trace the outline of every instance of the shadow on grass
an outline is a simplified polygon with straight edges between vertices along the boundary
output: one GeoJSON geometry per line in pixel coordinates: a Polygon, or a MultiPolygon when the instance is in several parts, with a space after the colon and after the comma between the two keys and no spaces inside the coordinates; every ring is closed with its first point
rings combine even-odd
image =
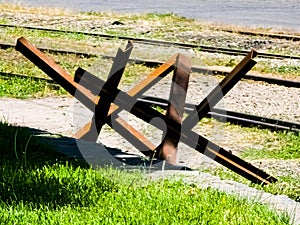
{"type": "Polygon", "coordinates": [[[24,203],[31,205],[35,208],[45,206],[52,208],[71,204],[75,206],[86,206],[94,202],[107,192],[116,191],[119,185],[97,172],[91,168],[108,167],[112,166],[121,169],[142,169],[146,171],[152,171],[166,169],[181,170],[189,168],[178,166],[173,166],[154,159],[150,160],[136,155],[125,153],[118,149],[109,148],[97,143],[86,142],[63,136],[51,134],[45,131],[23,127],[14,126],[0,123],[0,145],[2,146],[0,152],[0,201],[10,205],[17,203],[24,203]]]}
{"type": "Polygon", "coordinates": [[[89,165],[83,159],[71,158],[55,150],[55,143],[51,145],[51,140],[55,138],[59,141],[59,137],[50,136],[47,132],[21,127],[13,126],[6,124],[0,124],[0,143],[1,147],[0,154],[0,202],[10,205],[14,205],[18,203],[24,203],[27,205],[31,205],[35,208],[46,206],[52,208],[71,204],[77,206],[84,206],[90,204],[106,192],[116,190],[116,185],[110,180],[91,169],[89,165]]]}

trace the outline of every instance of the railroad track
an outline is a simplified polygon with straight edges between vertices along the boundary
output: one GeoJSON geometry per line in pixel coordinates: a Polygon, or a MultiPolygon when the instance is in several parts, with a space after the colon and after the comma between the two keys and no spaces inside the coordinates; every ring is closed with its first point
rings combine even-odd
{"type": "MultiPolygon", "coordinates": [[[[247,114],[217,109],[215,109],[211,112],[209,112],[208,117],[212,117],[223,122],[229,122],[245,126],[252,126],[274,130],[287,130],[296,132],[300,132],[300,124],[262,117],[247,114]]],[[[120,37],[112,35],[108,35],[95,33],[91,33],[72,31],[64,31],[45,28],[21,27],[27,29],[37,29],[52,32],[64,32],[81,33],[81,34],[97,36],[110,39],[111,38],[117,38],[127,40],[132,40],[136,42],[157,45],[177,46],[183,48],[201,48],[202,51],[222,53],[236,55],[243,55],[249,52],[248,51],[228,49],[218,48],[206,46],[200,46],[191,44],[177,43],[155,40],[142,39],[126,37],[120,37]]],[[[263,81],[272,84],[282,85],[288,87],[293,87],[300,88],[300,82],[289,80],[272,78],[251,74],[247,74],[244,78],[259,81],[263,81]]],[[[65,50],[60,49],[40,48],[40,50],[46,52],[54,54],[74,54],[78,56],[82,56],[87,58],[100,56],[107,59],[113,59],[114,57],[105,55],[95,54],[84,52],[65,50]]],[[[154,106],[159,106],[163,108],[167,106],[167,100],[145,96],[137,100],[154,106]]],[[[1,72],[0,76],[8,78],[12,76],[44,81],[53,86],[58,86],[53,80],[35,77],[30,77],[26,75],[7,73],[1,72]]],[[[212,75],[227,75],[228,71],[204,68],[205,67],[193,67],[191,71],[204,73],[212,75]]],[[[156,67],[162,64],[163,62],[139,59],[130,59],[129,63],[143,64],[150,67],[156,67]]],[[[275,54],[258,53],[260,57],[283,59],[287,58],[292,59],[300,59],[298,56],[274,55],[275,54]]],[[[16,45],[0,43],[0,48],[3,49],[15,48],[16,45]]],[[[185,110],[188,113],[195,109],[193,104],[186,104],[185,110]]],[[[5,25],[7,27],[15,27],[11,25],[5,25]]],[[[0,24],[2,28],[4,25],[0,24]]]]}
{"type": "Polygon", "coordinates": [[[230,33],[235,33],[250,36],[258,36],[271,38],[276,39],[282,39],[290,41],[300,41],[300,36],[298,35],[289,35],[281,34],[263,33],[247,31],[236,30],[224,29],[220,28],[222,29],[216,29],[218,30],[230,33]]]}
{"type": "MultiPolygon", "coordinates": [[[[300,124],[262,117],[254,115],[245,114],[237,112],[229,111],[218,109],[214,109],[208,113],[208,117],[212,117],[222,122],[228,122],[248,127],[255,127],[273,130],[280,131],[286,130],[296,132],[300,132],[300,124]]],[[[300,88],[300,83],[292,80],[287,80],[264,77],[256,75],[247,74],[244,79],[249,79],[258,81],[262,81],[274,84],[283,85],[283,86],[300,88]]],[[[0,72],[0,76],[6,78],[13,77],[11,76],[47,82],[50,85],[59,88],[59,85],[54,82],[53,80],[45,78],[34,77],[20,74],[6,73],[0,72]]],[[[138,102],[142,102],[154,106],[159,106],[163,108],[167,107],[168,101],[164,99],[151,97],[147,96],[144,96],[140,98],[139,97],[138,102]]],[[[87,53],[52,49],[42,48],[40,50],[56,54],[74,54],[83,56],[88,57],[99,56],[99,55],[87,53]]],[[[192,72],[199,72],[206,73],[212,75],[220,74],[225,75],[229,74],[226,71],[210,70],[206,68],[192,67],[192,72]]],[[[152,61],[148,61],[140,59],[130,59],[129,63],[134,63],[143,64],[150,67],[156,67],[162,64],[162,62],[152,61]]],[[[186,104],[185,109],[186,113],[191,113],[196,107],[192,104],[186,104]]],[[[5,49],[11,48],[15,48],[15,45],[5,44],[0,44],[0,48],[5,49]]],[[[101,57],[108,59],[112,59],[115,57],[109,56],[105,56],[101,55],[101,57]]]]}
{"type": "MultiPolygon", "coordinates": [[[[247,127],[257,127],[263,129],[267,129],[275,131],[285,131],[300,132],[300,124],[296,123],[290,122],[253,115],[238,112],[230,111],[215,108],[208,113],[207,117],[211,117],[219,121],[224,122],[229,122],[233,124],[236,124],[247,127]]],[[[12,77],[17,77],[36,80],[37,81],[43,81],[47,83],[55,88],[59,88],[59,86],[56,82],[51,79],[35,77],[24,75],[0,72],[0,76],[6,78],[12,77]]],[[[140,98],[138,98],[138,102],[142,102],[148,104],[152,106],[158,106],[162,108],[166,108],[168,104],[167,100],[160,98],[148,96],[143,96],[140,98]]],[[[195,105],[187,103],[185,106],[185,112],[188,114],[195,110],[195,105]]]]}
{"type": "MultiPolygon", "coordinates": [[[[270,84],[283,85],[281,86],[300,88],[300,82],[292,80],[274,78],[252,74],[248,74],[243,78],[245,79],[257,81],[262,81],[270,84]]],[[[58,49],[43,48],[39,48],[42,52],[46,52],[54,54],[73,54],[78,56],[82,56],[87,58],[94,57],[101,57],[105,59],[114,59],[114,57],[112,56],[83,52],[66,50],[58,49]]],[[[230,72],[223,70],[217,69],[213,69],[206,67],[192,67],[192,72],[196,72],[201,73],[212,75],[222,75],[226,76],[230,72]]],[[[128,63],[142,64],[149,67],[155,67],[159,66],[164,63],[163,62],[151,60],[137,59],[130,59],[128,63]]],[[[15,45],[9,44],[0,43],[0,48],[3,49],[15,48],[15,45]]],[[[9,74],[2,73],[1,76],[9,76],[9,74]]],[[[23,75],[19,75],[17,76],[21,76],[23,75]]],[[[26,75],[23,76],[27,77],[26,75]]]]}
{"type": "MultiPolygon", "coordinates": [[[[103,38],[110,39],[131,40],[135,42],[139,42],[145,44],[155,45],[174,46],[182,48],[187,48],[198,49],[205,52],[218,53],[226,54],[231,55],[247,55],[249,51],[248,50],[244,50],[225,48],[202,45],[177,42],[172,42],[160,40],[129,37],[125,36],[111,35],[99,33],[87,32],[67,30],[62,30],[46,28],[38,27],[24,26],[20,26],[5,24],[0,24],[0,27],[5,27],[20,28],[32,30],[39,30],[49,32],[68,33],[72,33],[84,35],[101,37],[103,38]]],[[[295,59],[300,60],[300,56],[288,55],[277,54],[258,52],[257,57],[263,58],[280,59],[295,59]]],[[[290,37],[290,39],[296,40],[300,38],[300,37],[294,35],[294,38],[290,37]]],[[[285,40],[289,37],[286,35],[285,40]]],[[[256,34],[259,35],[259,33],[256,34]]]]}
{"type": "MultiPolygon", "coordinates": [[[[269,129],[275,131],[287,131],[300,132],[300,124],[296,123],[290,122],[264,117],[253,115],[237,112],[215,108],[208,113],[207,117],[210,117],[222,122],[228,122],[239,125],[247,127],[256,127],[265,129],[269,129]]],[[[148,104],[152,106],[158,106],[162,108],[162,109],[166,109],[168,105],[168,100],[156,97],[148,96],[143,96],[140,98],[138,98],[138,102],[142,102],[148,104]]],[[[192,113],[196,109],[195,105],[187,103],[185,106],[185,112],[188,114],[192,113]]]]}

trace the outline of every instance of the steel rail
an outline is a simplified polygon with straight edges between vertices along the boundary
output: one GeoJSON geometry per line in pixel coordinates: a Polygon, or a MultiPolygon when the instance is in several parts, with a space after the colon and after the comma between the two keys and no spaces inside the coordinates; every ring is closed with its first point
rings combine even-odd
{"type": "Polygon", "coordinates": [[[23,79],[30,79],[38,82],[41,81],[45,82],[49,85],[54,86],[59,88],[60,87],[54,80],[46,78],[32,76],[19,74],[9,73],[4,72],[0,72],[0,77],[5,78],[3,79],[8,79],[14,77],[20,78],[23,79]]]}
{"type": "MultiPolygon", "coordinates": [[[[283,85],[281,86],[300,88],[300,82],[298,81],[282,79],[256,75],[254,74],[246,74],[243,79],[247,79],[257,81],[262,81],[270,84],[283,85]]],[[[40,51],[55,54],[74,54],[78,56],[82,56],[87,58],[96,57],[101,57],[105,59],[113,59],[116,57],[105,55],[95,54],[76,51],[63,50],[59,49],[41,48],[39,48],[40,51]]],[[[215,69],[210,69],[206,67],[192,67],[192,72],[196,72],[201,73],[212,75],[222,75],[226,76],[229,72],[227,71],[215,69]]],[[[163,64],[163,62],[151,60],[137,59],[129,59],[128,61],[129,63],[142,64],[149,67],[155,67],[159,66],[163,64]]],[[[15,45],[9,44],[0,44],[0,48],[5,49],[11,48],[15,48],[15,45]]],[[[18,75],[21,76],[23,75],[18,75]]]]}
{"type": "MultiPolygon", "coordinates": [[[[39,47],[40,51],[45,52],[47,52],[53,54],[63,54],[61,55],[69,54],[73,54],[78,56],[82,56],[87,58],[96,57],[100,55],[101,54],[96,54],[84,52],[74,51],[69,50],[57,49],[47,48],[39,47]]],[[[0,44],[0,49],[6,50],[11,48],[15,48],[16,46],[15,44],[1,43],[0,44]]]]}
{"type": "MultiPolygon", "coordinates": [[[[247,127],[256,127],[265,129],[269,129],[273,131],[285,131],[300,132],[300,124],[281,120],[268,118],[255,115],[247,114],[238,112],[230,111],[216,108],[212,108],[214,109],[208,113],[207,117],[211,117],[219,121],[224,122],[229,122],[235,124],[241,125],[247,127]]],[[[138,102],[142,102],[152,106],[158,106],[165,110],[168,104],[168,100],[161,98],[149,96],[142,96],[136,100],[138,100],[138,102]]],[[[189,114],[195,111],[196,104],[185,103],[185,113],[189,114]]]]}
{"type": "Polygon", "coordinates": [[[300,41],[300,36],[298,35],[290,35],[284,34],[268,33],[264,33],[248,31],[236,30],[229,29],[225,29],[219,28],[221,29],[217,29],[217,30],[230,33],[235,33],[250,36],[258,36],[271,38],[276,39],[284,39],[290,41],[300,41]]]}
{"type": "MultiPolygon", "coordinates": [[[[47,28],[38,27],[24,26],[19,26],[4,24],[0,24],[0,27],[14,27],[32,30],[38,30],[50,32],[68,33],[72,33],[85,35],[90,36],[95,36],[110,39],[117,39],[138,42],[146,44],[156,45],[175,46],[185,48],[199,49],[202,51],[214,53],[221,53],[231,55],[243,55],[243,56],[247,55],[249,51],[247,50],[232,49],[226,48],[217,47],[202,45],[186,43],[178,42],[173,42],[161,40],[151,39],[137,38],[125,36],[111,35],[99,33],[88,32],[76,31],[66,30],[62,30],[47,28]]],[[[257,57],[265,58],[280,59],[295,59],[300,60],[300,56],[286,55],[268,53],[258,52],[257,57]]]]}
{"type": "MultiPolygon", "coordinates": [[[[258,36],[267,37],[275,39],[284,39],[290,41],[300,41],[300,36],[296,34],[296,35],[287,34],[265,33],[255,32],[251,31],[235,30],[231,29],[217,28],[216,30],[225,32],[230,33],[235,33],[250,36],[258,36]]],[[[78,32],[88,35],[106,35],[104,34],[94,33],[88,32],[74,31],[66,30],[64,31],[55,29],[39,27],[25,26],[16,25],[8,24],[0,24],[0,27],[17,27],[27,29],[37,29],[47,31],[58,31],[65,32],[80,33],[78,32]]]]}

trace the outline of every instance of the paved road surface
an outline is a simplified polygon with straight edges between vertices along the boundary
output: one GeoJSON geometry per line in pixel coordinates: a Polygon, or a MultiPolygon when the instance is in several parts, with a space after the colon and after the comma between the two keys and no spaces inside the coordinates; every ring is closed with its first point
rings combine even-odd
{"type": "Polygon", "coordinates": [[[145,0],[129,0],[125,1],[121,0],[104,0],[100,1],[90,0],[73,0],[71,5],[68,0],[35,0],[37,1],[25,0],[20,1],[12,0],[0,0],[0,1],[11,2],[20,2],[25,5],[34,6],[42,6],[67,8],[75,10],[96,11],[110,10],[124,12],[154,12],[167,13],[171,12],[179,14],[183,16],[209,21],[231,24],[244,25],[256,27],[267,27],[282,28],[295,31],[300,32],[300,0],[294,0],[228,0],[224,1],[218,0],[165,0],[161,1],[145,0]]]}

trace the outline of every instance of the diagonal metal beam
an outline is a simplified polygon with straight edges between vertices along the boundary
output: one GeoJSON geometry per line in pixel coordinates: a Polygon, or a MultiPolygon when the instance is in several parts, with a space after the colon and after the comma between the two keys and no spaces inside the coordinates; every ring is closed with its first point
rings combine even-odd
{"type": "Polygon", "coordinates": [[[99,97],[92,94],[89,90],[73,81],[72,77],[66,72],[63,68],[56,64],[54,60],[43,53],[32,44],[22,37],[17,39],[16,48],[21,53],[55,81],[59,84],[68,92],[73,96],[74,96],[76,92],[76,98],[92,111],[97,103],[98,103],[99,97]]]}
{"type": "Polygon", "coordinates": [[[131,144],[137,149],[145,155],[147,156],[151,156],[157,147],[150,141],[141,133],[119,116],[118,115],[114,113],[109,117],[112,117],[107,120],[107,124],[123,137],[131,144]]]}
{"type": "Polygon", "coordinates": [[[213,89],[204,100],[199,103],[196,107],[196,111],[188,116],[184,121],[183,124],[184,127],[188,127],[191,129],[204,117],[210,112],[213,108],[234,86],[257,62],[252,59],[258,54],[254,49],[228,74],[220,83],[220,84],[213,89]]]}

